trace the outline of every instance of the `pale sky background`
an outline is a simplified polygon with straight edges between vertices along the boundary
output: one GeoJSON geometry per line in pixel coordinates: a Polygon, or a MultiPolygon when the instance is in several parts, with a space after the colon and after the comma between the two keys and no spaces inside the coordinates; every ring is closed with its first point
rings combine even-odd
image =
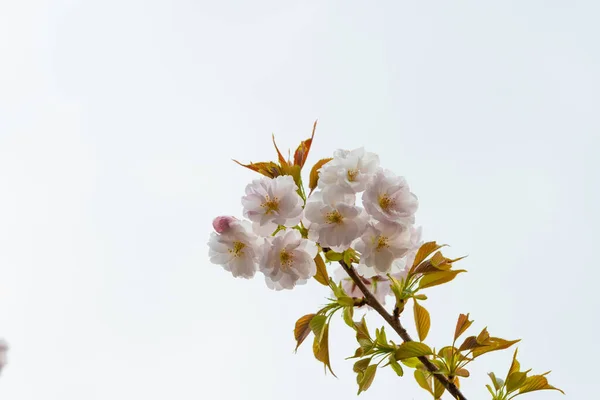
{"type": "MultiPolygon", "coordinates": [[[[421,201],[416,221],[424,227],[425,238],[451,244],[449,256],[470,255],[460,266],[470,271],[448,286],[431,289],[427,303],[433,322],[428,344],[438,347],[450,343],[457,314],[471,312],[474,334],[486,325],[494,336],[524,339],[519,349],[522,366],[540,373],[551,369],[550,382],[564,389],[571,399],[590,398],[597,383],[599,289],[596,244],[600,200],[598,151],[600,126],[600,3],[596,1],[303,1],[48,1],[0,0],[0,335],[10,342],[9,364],[0,377],[1,400],[353,399],[357,388],[351,362],[342,360],[357,348],[352,332],[337,317],[332,328],[332,365],[339,378],[324,375],[322,365],[313,359],[309,341],[294,356],[293,323],[302,315],[316,311],[330,292],[313,281],[290,292],[269,291],[260,275],[252,281],[237,279],[208,261],[206,244],[215,215],[242,213],[240,201],[245,185],[257,176],[230,161],[264,161],[274,158],[269,136],[274,132],[282,149],[292,148],[309,136],[314,119],[320,120],[308,165],[340,148],[364,147],[379,154],[383,165],[406,177],[421,201]]],[[[505,375],[512,351],[482,357],[462,386],[469,399],[487,399],[488,371],[505,375]]],[[[399,379],[387,368],[360,398],[429,399],[410,377],[399,379]]],[[[541,392],[528,399],[561,399],[559,392],[541,392]]],[[[370,315],[371,329],[382,323],[378,316],[370,315]]],[[[412,328],[410,313],[402,319],[412,328]]]]}

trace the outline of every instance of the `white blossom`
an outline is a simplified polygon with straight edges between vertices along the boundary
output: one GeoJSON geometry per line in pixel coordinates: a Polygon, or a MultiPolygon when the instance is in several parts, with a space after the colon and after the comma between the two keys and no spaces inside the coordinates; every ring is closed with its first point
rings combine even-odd
{"type": "Polygon", "coordinates": [[[318,249],[315,243],[306,239],[302,238],[301,234],[295,229],[288,229],[285,231],[280,231],[273,237],[267,238],[263,244],[260,251],[259,270],[264,273],[266,282],[268,287],[275,290],[292,289],[296,285],[303,284],[316,274],[316,265],[314,259],[317,255],[318,249]]]}
{"type": "Polygon", "coordinates": [[[340,192],[326,200],[323,197],[321,191],[313,193],[306,205],[305,210],[305,218],[310,222],[309,237],[315,240],[323,247],[328,247],[336,251],[343,251],[350,247],[353,241],[363,233],[366,227],[368,220],[368,216],[362,208],[355,205],[355,196],[346,193],[340,192]]]}
{"type": "MultiPolygon", "coordinates": [[[[375,276],[368,278],[360,276],[361,280],[365,285],[365,286],[383,306],[384,305],[386,296],[391,293],[391,287],[390,282],[387,278],[382,276],[375,276]]],[[[365,297],[361,289],[357,286],[344,269],[341,267],[334,272],[334,279],[337,281],[342,283],[342,287],[348,296],[359,298],[365,297]]]]}
{"type": "Polygon", "coordinates": [[[376,270],[378,274],[385,274],[390,271],[393,261],[404,256],[411,249],[410,234],[410,230],[406,227],[400,224],[387,222],[379,222],[375,224],[370,223],[363,234],[360,239],[355,242],[354,248],[361,253],[360,263],[376,270]]]}
{"type": "Polygon", "coordinates": [[[330,187],[339,186],[353,193],[357,193],[365,190],[367,183],[376,172],[379,165],[379,157],[374,153],[366,152],[363,147],[351,151],[339,149],[335,151],[333,159],[324,165],[319,172],[319,176],[318,187],[326,193],[330,187]]]}
{"type": "Polygon", "coordinates": [[[368,213],[376,220],[384,222],[394,222],[408,224],[414,223],[414,215],[418,207],[418,201],[416,196],[410,192],[409,187],[404,177],[396,176],[392,171],[380,169],[369,183],[362,197],[363,205],[368,213]]]}
{"type": "Polygon", "coordinates": [[[244,216],[253,222],[253,228],[256,233],[265,236],[271,235],[279,225],[290,227],[296,226],[300,221],[302,217],[302,209],[303,203],[302,199],[297,192],[298,188],[291,176],[287,175],[274,178],[263,178],[255,180],[246,187],[245,191],[246,195],[242,199],[242,204],[244,208],[244,216]]]}
{"type": "Polygon", "coordinates": [[[250,229],[249,224],[245,221],[240,221],[232,217],[217,217],[213,222],[214,229],[222,233],[211,233],[208,244],[210,261],[215,264],[220,265],[235,277],[249,278],[253,277],[257,269],[257,249],[260,243],[257,237],[250,229]]]}

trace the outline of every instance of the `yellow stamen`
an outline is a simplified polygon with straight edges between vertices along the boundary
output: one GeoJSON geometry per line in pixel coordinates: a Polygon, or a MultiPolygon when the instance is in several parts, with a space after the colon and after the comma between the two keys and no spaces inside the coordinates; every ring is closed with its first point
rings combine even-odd
{"type": "Polygon", "coordinates": [[[343,222],[343,218],[340,213],[336,210],[332,212],[331,212],[326,215],[327,223],[338,224],[342,222],[343,222]]]}
{"type": "Polygon", "coordinates": [[[356,177],[358,174],[358,170],[356,169],[350,169],[349,171],[348,169],[347,175],[348,181],[352,182],[355,181],[356,177]]]}
{"type": "Polygon", "coordinates": [[[265,202],[263,202],[260,206],[266,209],[265,214],[269,215],[270,214],[274,212],[277,212],[279,207],[279,200],[276,196],[272,199],[270,199],[269,195],[265,195],[265,202]]]}
{"type": "Polygon", "coordinates": [[[228,249],[229,253],[231,253],[235,256],[233,257],[240,257],[244,254],[243,250],[246,246],[244,243],[236,241],[233,242],[233,247],[232,249],[228,249]]]}
{"type": "Polygon", "coordinates": [[[376,252],[377,251],[379,251],[385,248],[389,247],[389,241],[387,237],[383,236],[378,236],[376,240],[377,240],[376,252]]]}
{"type": "Polygon", "coordinates": [[[391,208],[395,205],[395,201],[386,194],[384,194],[379,197],[379,204],[383,211],[388,212],[390,208],[391,208]]]}
{"type": "Polygon", "coordinates": [[[280,262],[282,270],[286,270],[287,269],[293,265],[293,258],[292,254],[291,254],[285,250],[280,251],[280,262]]]}

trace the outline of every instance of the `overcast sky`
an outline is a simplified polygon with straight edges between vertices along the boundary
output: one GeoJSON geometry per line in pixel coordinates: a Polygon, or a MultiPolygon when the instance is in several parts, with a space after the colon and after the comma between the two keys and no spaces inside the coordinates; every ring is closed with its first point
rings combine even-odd
{"type": "MultiPolygon", "coordinates": [[[[318,1],[286,2],[282,1],[0,0],[0,335],[10,342],[9,364],[0,376],[0,396],[3,400],[346,399],[356,396],[356,383],[349,357],[357,346],[352,333],[338,317],[331,328],[333,377],[313,358],[309,342],[294,355],[293,324],[299,316],[316,311],[330,292],[313,281],[290,292],[271,292],[259,275],[252,281],[237,279],[207,260],[211,219],[220,214],[242,215],[241,199],[245,185],[258,176],[230,161],[265,161],[274,158],[269,136],[274,132],[281,148],[293,148],[310,134],[313,120],[320,119],[308,165],[340,148],[364,147],[380,155],[382,165],[407,178],[421,202],[416,222],[423,226],[425,239],[451,244],[448,256],[470,255],[459,266],[470,271],[446,287],[431,288],[426,306],[433,316],[429,343],[438,348],[451,342],[457,314],[471,312],[474,334],[487,325],[493,336],[524,339],[519,348],[521,365],[540,373],[551,369],[550,382],[566,390],[568,399],[590,398],[596,383],[598,307],[597,227],[600,222],[600,164],[598,160],[600,91],[599,3],[595,1],[318,1]]],[[[361,398],[428,399],[410,376],[400,379],[386,368],[361,398]]],[[[472,377],[462,382],[468,399],[486,399],[487,371],[505,375],[512,351],[485,356],[471,368],[472,377]]],[[[557,391],[528,395],[530,400],[563,398],[557,391]]],[[[383,323],[376,315],[369,315],[371,329],[383,323]]],[[[412,329],[410,313],[402,319],[412,329]]]]}

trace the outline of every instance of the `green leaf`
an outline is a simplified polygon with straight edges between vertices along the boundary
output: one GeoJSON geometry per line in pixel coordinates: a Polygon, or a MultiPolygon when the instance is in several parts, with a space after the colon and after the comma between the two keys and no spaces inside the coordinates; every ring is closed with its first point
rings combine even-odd
{"type": "Polygon", "coordinates": [[[342,306],[346,307],[351,306],[353,307],[354,305],[354,299],[348,296],[341,296],[337,298],[337,303],[342,306]]]}
{"type": "Polygon", "coordinates": [[[403,371],[402,367],[395,358],[393,353],[392,352],[389,356],[389,364],[396,374],[401,377],[403,376],[403,371]]]}
{"type": "Polygon", "coordinates": [[[449,270],[447,271],[440,271],[431,273],[423,276],[419,282],[419,288],[421,289],[436,286],[453,280],[458,274],[462,272],[466,272],[466,270],[449,270]]]}
{"type": "Polygon", "coordinates": [[[504,381],[501,379],[497,378],[493,372],[488,373],[488,374],[497,392],[499,390],[504,386],[504,381]]]}
{"type": "Polygon", "coordinates": [[[375,377],[376,372],[377,368],[377,365],[371,365],[366,368],[366,369],[362,378],[359,384],[359,389],[358,394],[367,390],[371,385],[375,377]]]}
{"type": "Polygon", "coordinates": [[[438,379],[433,378],[433,387],[434,391],[433,395],[435,399],[440,399],[443,394],[445,390],[445,388],[438,380],[438,379]]]}
{"type": "Polygon", "coordinates": [[[469,314],[460,314],[458,319],[457,322],[455,330],[454,339],[455,341],[470,327],[473,322],[474,321],[469,321],[469,314]]]}
{"type": "Polygon", "coordinates": [[[327,260],[336,262],[342,260],[343,258],[343,254],[341,253],[336,252],[332,250],[330,250],[325,253],[325,256],[327,260]]]}
{"type": "Polygon", "coordinates": [[[311,319],[310,324],[310,328],[313,332],[317,340],[320,340],[324,331],[323,329],[326,325],[327,316],[323,315],[316,315],[311,319]]]}
{"type": "Polygon", "coordinates": [[[432,389],[430,380],[425,374],[422,370],[418,369],[414,371],[414,377],[417,382],[419,385],[421,387],[433,395],[434,394],[432,389]]]}
{"type": "Polygon", "coordinates": [[[297,341],[297,345],[295,350],[296,352],[298,348],[310,333],[311,332],[310,323],[313,318],[316,314],[309,314],[304,316],[297,320],[294,331],[295,340],[297,341]]]}
{"type": "Polygon", "coordinates": [[[320,340],[316,335],[313,344],[313,352],[316,359],[324,364],[325,368],[329,369],[332,375],[336,376],[332,370],[330,363],[328,344],[328,335],[329,325],[326,323],[322,329],[320,340]]]}
{"type": "Polygon", "coordinates": [[[410,368],[418,368],[423,365],[422,364],[420,360],[416,357],[413,357],[402,360],[400,360],[404,365],[410,368]]]}
{"type": "Polygon", "coordinates": [[[314,277],[314,279],[320,283],[325,286],[328,286],[330,280],[325,263],[324,263],[323,259],[320,254],[317,254],[317,255],[314,260],[316,265],[316,269],[317,271],[314,277]]]}
{"type": "Polygon", "coordinates": [[[350,327],[354,329],[355,329],[355,324],[353,320],[353,316],[354,308],[353,306],[349,307],[345,307],[343,313],[343,318],[345,323],[350,327]]]}
{"type": "Polygon", "coordinates": [[[430,328],[430,316],[428,312],[425,308],[418,304],[416,300],[414,300],[414,307],[413,307],[415,323],[419,338],[419,341],[423,342],[427,336],[430,328]]]}
{"type": "Polygon", "coordinates": [[[376,340],[377,344],[380,346],[384,347],[388,346],[387,338],[385,332],[384,327],[382,327],[381,330],[377,331],[376,340]]]}
{"type": "Polygon", "coordinates": [[[360,360],[356,362],[355,363],[353,367],[353,371],[357,373],[360,372],[364,372],[364,370],[368,367],[372,357],[368,358],[365,358],[360,360]]]}
{"type": "Polygon", "coordinates": [[[506,380],[506,384],[507,392],[510,393],[520,388],[523,384],[527,378],[527,374],[524,372],[514,372],[513,374],[509,375],[508,379],[506,380]]]}
{"type": "Polygon", "coordinates": [[[371,342],[371,338],[369,333],[368,330],[364,316],[363,317],[360,322],[355,322],[355,328],[357,332],[357,339],[369,339],[371,342]]]}
{"type": "Polygon", "coordinates": [[[545,377],[541,375],[534,375],[527,378],[519,390],[519,394],[535,391],[544,390],[555,390],[559,391],[563,394],[566,394],[562,390],[550,385],[545,377]]]}
{"type": "Polygon", "coordinates": [[[409,358],[416,357],[424,356],[433,354],[433,351],[426,344],[418,342],[405,342],[399,345],[395,353],[395,358],[398,360],[404,360],[409,358]]]}

